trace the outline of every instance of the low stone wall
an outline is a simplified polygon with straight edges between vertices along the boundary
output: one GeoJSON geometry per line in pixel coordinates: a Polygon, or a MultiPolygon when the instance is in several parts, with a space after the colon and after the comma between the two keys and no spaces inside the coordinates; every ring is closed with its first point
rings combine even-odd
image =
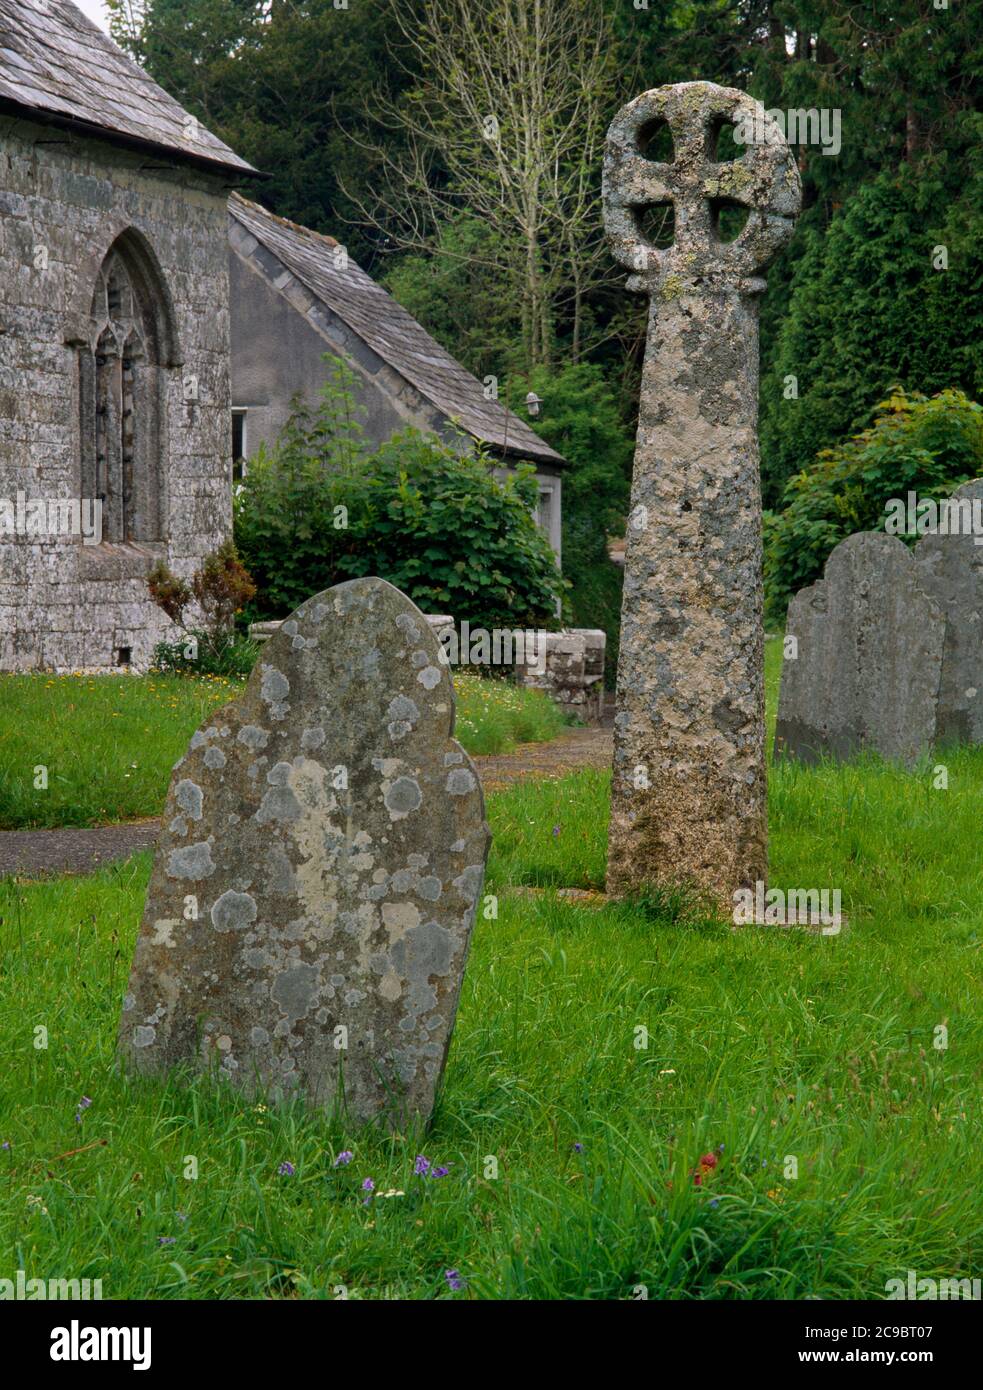
{"type": "MultiPolygon", "coordinates": [[[[606,633],[599,629],[570,629],[558,632],[536,633],[527,663],[516,665],[516,680],[528,687],[542,690],[559,704],[570,709],[586,724],[600,724],[604,703],[604,672],[606,633]]],[[[280,627],[280,621],[253,623],[249,630],[252,640],[263,643],[280,627]]],[[[454,627],[454,619],[446,615],[424,615],[439,639],[441,632],[454,627]]]]}
{"type": "Polygon", "coordinates": [[[558,632],[545,632],[538,635],[533,661],[517,669],[517,676],[527,686],[545,691],[559,704],[572,709],[585,724],[597,724],[601,722],[604,700],[604,670],[606,635],[601,629],[570,629],[558,632]]]}

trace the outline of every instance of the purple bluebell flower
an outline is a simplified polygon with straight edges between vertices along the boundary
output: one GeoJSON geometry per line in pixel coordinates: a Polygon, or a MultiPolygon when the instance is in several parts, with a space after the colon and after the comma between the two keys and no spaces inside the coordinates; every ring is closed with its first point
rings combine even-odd
{"type": "Polygon", "coordinates": [[[163,1246],[172,1244],[176,1242],[176,1238],[172,1236],[159,1236],[158,1241],[159,1245],[163,1246]]]}
{"type": "Polygon", "coordinates": [[[555,825],[552,830],[552,835],[557,838],[561,832],[561,825],[555,825]]]}
{"type": "Polygon", "coordinates": [[[716,1208],[719,1204],[719,1198],[713,1198],[708,1205],[712,1208],[716,1208]]]}
{"type": "Polygon", "coordinates": [[[450,1269],[445,1272],[444,1277],[449,1287],[453,1291],[461,1291],[465,1286],[465,1282],[457,1269],[450,1269]]]}
{"type": "Polygon", "coordinates": [[[352,1151],[346,1150],[340,1152],[334,1160],[334,1166],[344,1166],[351,1162],[354,1156],[352,1151]]]}
{"type": "Polygon", "coordinates": [[[448,1175],[449,1171],[449,1166],[443,1165],[432,1169],[431,1176],[432,1178],[439,1179],[448,1175]]]}
{"type": "Polygon", "coordinates": [[[574,1152],[580,1153],[584,1151],[584,1147],[583,1143],[579,1142],[575,1142],[572,1146],[574,1152]]]}
{"type": "Polygon", "coordinates": [[[5,1140],[0,1146],[0,1150],[9,1150],[11,1147],[10,1141],[5,1140]]]}
{"type": "Polygon", "coordinates": [[[418,1155],[415,1160],[414,1167],[414,1174],[420,1176],[425,1176],[431,1167],[429,1159],[422,1155],[418,1155]]]}
{"type": "Polygon", "coordinates": [[[83,1096],[79,1102],[79,1109],[84,1110],[90,1107],[93,1103],[91,1098],[83,1096]]]}
{"type": "Polygon", "coordinates": [[[296,1170],[293,1164],[288,1161],[283,1161],[277,1170],[279,1175],[284,1176],[293,1176],[296,1170]]]}
{"type": "Polygon", "coordinates": [[[374,1191],[375,1185],[374,1181],[371,1177],[367,1177],[363,1181],[361,1185],[362,1190],[368,1192],[374,1191]]]}

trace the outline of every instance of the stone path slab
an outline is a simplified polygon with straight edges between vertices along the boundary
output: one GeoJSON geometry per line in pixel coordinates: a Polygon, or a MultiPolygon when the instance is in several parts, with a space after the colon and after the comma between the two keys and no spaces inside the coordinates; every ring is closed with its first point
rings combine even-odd
{"type": "Polygon", "coordinates": [[[50,874],[69,874],[88,873],[154,846],[159,833],[159,820],[149,819],[136,822],[87,828],[38,829],[0,832],[0,877],[15,875],[34,877],[50,874]]]}

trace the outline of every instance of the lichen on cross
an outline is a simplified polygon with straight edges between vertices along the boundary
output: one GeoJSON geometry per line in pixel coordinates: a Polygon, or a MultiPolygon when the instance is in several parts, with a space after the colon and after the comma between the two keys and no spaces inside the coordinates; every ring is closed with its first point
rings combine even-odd
{"type": "Polygon", "coordinates": [[[758,349],[757,296],[766,286],[760,273],[791,236],[801,197],[797,167],[780,131],[745,93],[707,83],[684,83],[644,93],[621,110],[610,127],[603,172],[604,218],[613,255],[631,274],[627,288],[649,293],[650,303],[625,562],[607,887],[610,895],[628,895],[663,885],[687,884],[729,916],[737,890],[755,889],[768,872],[765,788],[760,489],[757,434],[758,349]],[[643,213],[655,204],[674,207],[674,241],[662,249],[644,234],[643,213]],[[718,136],[728,124],[765,135],[734,160],[719,159],[718,136]],[[720,210],[735,206],[747,209],[746,223],[732,242],[721,235],[720,210]],[[658,128],[667,127],[675,145],[672,161],[649,158],[658,128]]]}
{"type": "Polygon", "coordinates": [[[688,280],[722,280],[747,293],[765,288],[756,277],[791,236],[802,199],[795,161],[778,127],[745,92],[696,81],[645,92],[622,109],[610,127],[604,165],[602,194],[609,245],[616,260],[633,274],[628,289],[650,291],[672,274],[688,280]],[[670,204],[675,208],[675,234],[672,246],[662,250],[644,237],[639,214],[652,206],[670,204]],[[746,143],[740,159],[720,160],[717,149],[721,130],[730,123],[737,132],[759,131],[765,139],[746,143]],[[719,236],[719,212],[726,205],[748,209],[748,220],[736,239],[728,243],[719,236]],[[664,123],[671,134],[675,153],[672,162],[657,161],[645,154],[657,127],[664,123]]]}

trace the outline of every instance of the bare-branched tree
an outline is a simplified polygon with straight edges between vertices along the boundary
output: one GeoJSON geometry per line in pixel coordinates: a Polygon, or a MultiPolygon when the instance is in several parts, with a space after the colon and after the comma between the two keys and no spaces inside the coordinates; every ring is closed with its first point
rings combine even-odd
{"type": "Polygon", "coordinates": [[[615,78],[608,24],[601,0],[428,0],[407,10],[395,0],[391,12],[416,69],[429,77],[396,103],[380,99],[377,119],[400,136],[392,148],[371,147],[383,173],[371,198],[346,189],[368,224],[380,229],[400,251],[432,249],[441,226],[463,214],[480,221],[488,233],[486,255],[520,308],[524,356],[528,366],[549,365],[559,316],[570,325],[573,359],[584,351],[584,304],[591,291],[612,276],[604,249],[598,202],[600,156],[615,78]]]}

